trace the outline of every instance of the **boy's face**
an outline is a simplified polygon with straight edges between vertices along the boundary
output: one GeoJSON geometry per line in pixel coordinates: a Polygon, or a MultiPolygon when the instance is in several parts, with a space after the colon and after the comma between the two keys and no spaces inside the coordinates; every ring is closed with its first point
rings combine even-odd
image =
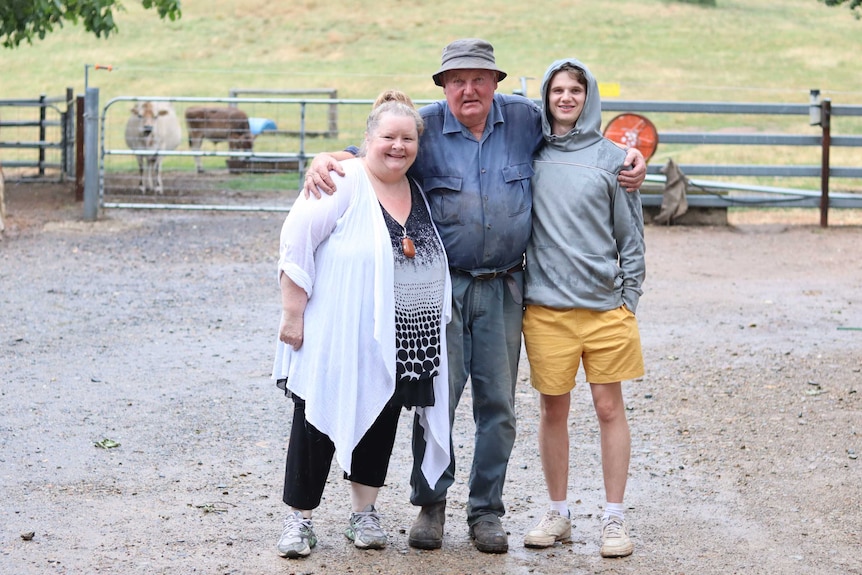
{"type": "Polygon", "coordinates": [[[548,91],[548,103],[549,111],[553,120],[553,130],[555,134],[561,135],[569,132],[575,125],[584,108],[586,97],[586,86],[582,84],[567,71],[563,70],[556,73],[550,81],[548,91]]]}

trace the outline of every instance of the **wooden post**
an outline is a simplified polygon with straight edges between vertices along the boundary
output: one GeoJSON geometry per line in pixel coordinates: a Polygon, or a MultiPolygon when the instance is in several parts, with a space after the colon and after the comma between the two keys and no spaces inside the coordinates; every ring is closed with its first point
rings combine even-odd
{"type": "Polygon", "coordinates": [[[75,200],[81,203],[84,199],[84,179],[85,169],[84,146],[84,121],[85,99],[84,95],[79,95],[76,99],[75,110],[76,124],[75,141],[75,159],[75,200]]]}
{"type": "MultiPolygon", "coordinates": [[[[328,118],[327,137],[332,138],[338,138],[338,105],[334,103],[329,105],[328,118]]],[[[332,90],[330,94],[330,99],[337,99],[337,90],[332,90]]]]}
{"type": "Polygon", "coordinates": [[[824,99],[821,104],[821,117],[822,137],[821,146],[822,150],[821,169],[821,187],[820,216],[820,227],[828,227],[829,187],[830,172],[831,120],[831,99],[824,99]]]}
{"type": "Polygon", "coordinates": [[[40,177],[45,175],[45,148],[44,144],[46,137],[46,95],[42,94],[39,98],[40,105],[39,108],[39,143],[40,141],[39,151],[38,172],[40,177]]]}
{"type": "Polygon", "coordinates": [[[65,100],[65,109],[61,114],[62,121],[61,148],[61,181],[65,182],[72,172],[73,166],[72,142],[74,141],[74,131],[73,133],[74,120],[72,113],[74,109],[74,89],[67,86],[65,100]]]}

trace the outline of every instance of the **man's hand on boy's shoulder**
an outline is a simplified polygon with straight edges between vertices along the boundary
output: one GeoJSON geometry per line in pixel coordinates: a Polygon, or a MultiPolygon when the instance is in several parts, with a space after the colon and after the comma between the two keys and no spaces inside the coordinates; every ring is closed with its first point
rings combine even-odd
{"type": "Polygon", "coordinates": [[[339,161],[332,154],[326,153],[319,153],[312,161],[308,168],[304,181],[302,192],[307,199],[313,194],[316,198],[321,198],[321,193],[325,193],[330,195],[336,191],[336,187],[329,172],[334,172],[343,177],[344,172],[339,161]]]}
{"type": "Polygon", "coordinates": [[[624,166],[632,166],[628,169],[621,170],[618,179],[619,183],[625,188],[627,192],[633,192],[637,191],[645,180],[646,172],[646,161],[642,153],[637,148],[628,148],[624,162],[624,166]]]}

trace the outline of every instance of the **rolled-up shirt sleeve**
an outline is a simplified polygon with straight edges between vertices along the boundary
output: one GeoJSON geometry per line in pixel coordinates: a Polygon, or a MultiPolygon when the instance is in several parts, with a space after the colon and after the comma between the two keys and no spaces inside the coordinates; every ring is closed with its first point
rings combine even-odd
{"type": "Polygon", "coordinates": [[[351,176],[340,177],[332,174],[339,190],[330,196],[325,194],[320,198],[299,196],[284,221],[280,237],[278,272],[278,280],[283,272],[311,297],[316,274],[315,255],[317,249],[334,231],[339,221],[350,205],[354,183],[351,176]]]}

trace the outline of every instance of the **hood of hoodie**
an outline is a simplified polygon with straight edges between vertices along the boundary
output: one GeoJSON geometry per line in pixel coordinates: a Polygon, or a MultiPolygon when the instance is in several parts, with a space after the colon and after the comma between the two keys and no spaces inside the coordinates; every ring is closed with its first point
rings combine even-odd
{"type": "Polygon", "coordinates": [[[549,66],[544,75],[541,89],[543,134],[546,142],[553,147],[568,151],[581,149],[590,146],[603,139],[601,128],[601,102],[598,89],[598,83],[585,64],[574,58],[569,58],[556,61],[549,66]],[[564,135],[553,135],[552,130],[552,118],[549,111],[548,98],[548,90],[551,79],[566,63],[583,70],[587,82],[586,97],[583,110],[576,123],[574,129],[564,135]]]}

